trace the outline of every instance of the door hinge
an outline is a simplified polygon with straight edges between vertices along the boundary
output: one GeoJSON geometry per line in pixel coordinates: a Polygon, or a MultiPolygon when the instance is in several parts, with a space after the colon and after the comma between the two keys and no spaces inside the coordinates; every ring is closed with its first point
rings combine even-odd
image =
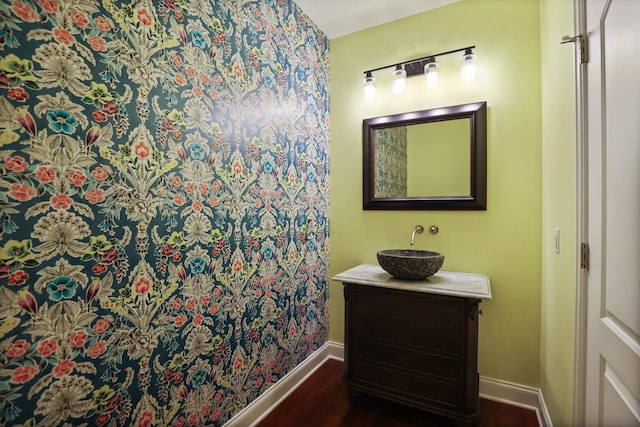
{"type": "Polygon", "coordinates": [[[585,64],[589,62],[588,53],[588,49],[587,42],[586,38],[582,35],[573,36],[573,37],[564,35],[562,38],[561,44],[570,43],[577,43],[580,55],[580,64],[585,64]]]}
{"type": "Polygon", "coordinates": [[[589,245],[586,243],[581,243],[580,246],[580,264],[582,269],[589,269],[589,245]]]}

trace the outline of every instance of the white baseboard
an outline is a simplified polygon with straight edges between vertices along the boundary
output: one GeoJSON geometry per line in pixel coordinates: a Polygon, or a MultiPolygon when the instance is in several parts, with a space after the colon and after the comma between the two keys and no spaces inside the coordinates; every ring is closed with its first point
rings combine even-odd
{"type": "Polygon", "coordinates": [[[508,404],[514,406],[534,410],[538,419],[538,423],[540,427],[552,427],[547,408],[540,390],[535,388],[520,385],[504,381],[491,379],[490,378],[480,377],[479,392],[480,397],[485,399],[508,404]]]}
{"type": "Polygon", "coordinates": [[[539,425],[542,427],[553,427],[549,414],[548,409],[545,402],[541,391],[538,391],[538,406],[536,411],[538,418],[539,425]]]}
{"type": "MultiPolygon", "coordinates": [[[[328,341],[310,356],[292,370],[250,404],[228,421],[224,427],[238,427],[253,426],[260,421],[272,410],[310,376],[327,359],[344,360],[344,346],[340,343],[328,341]]],[[[480,377],[479,393],[482,398],[534,410],[537,416],[540,427],[552,427],[546,405],[539,389],[515,384],[503,381],[480,377]]]]}
{"type": "Polygon", "coordinates": [[[313,353],[301,363],[293,369],[241,411],[230,419],[225,425],[225,427],[241,427],[252,426],[256,424],[260,421],[301,384],[326,360],[331,358],[336,359],[343,360],[343,345],[329,341],[313,353]]]}

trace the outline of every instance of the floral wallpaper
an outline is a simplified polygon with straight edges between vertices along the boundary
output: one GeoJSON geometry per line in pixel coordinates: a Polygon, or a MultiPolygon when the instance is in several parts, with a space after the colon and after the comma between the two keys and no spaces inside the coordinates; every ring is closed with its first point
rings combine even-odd
{"type": "Polygon", "coordinates": [[[375,193],[375,198],[396,197],[407,196],[407,130],[406,126],[395,127],[376,129],[375,134],[374,167],[375,193]]]}
{"type": "Polygon", "coordinates": [[[111,0],[1,0],[0,5],[0,426],[184,426],[221,425],[327,341],[328,323],[328,40],[290,0],[173,0],[120,2],[111,0]]]}

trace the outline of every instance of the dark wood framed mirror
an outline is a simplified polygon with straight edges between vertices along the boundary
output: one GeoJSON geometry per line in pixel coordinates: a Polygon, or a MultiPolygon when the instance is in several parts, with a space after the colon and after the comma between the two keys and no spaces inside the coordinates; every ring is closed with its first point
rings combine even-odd
{"type": "Polygon", "coordinates": [[[363,121],[363,210],[486,210],[487,180],[487,112],[486,101],[365,119],[363,121]]]}

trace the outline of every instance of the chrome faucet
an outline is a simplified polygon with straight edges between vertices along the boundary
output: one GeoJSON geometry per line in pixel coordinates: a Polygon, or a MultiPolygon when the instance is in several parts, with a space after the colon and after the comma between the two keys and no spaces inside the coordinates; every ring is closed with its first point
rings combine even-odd
{"type": "Polygon", "coordinates": [[[412,233],[411,238],[410,244],[413,245],[414,245],[414,240],[416,232],[417,233],[421,233],[425,230],[424,229],[422,225],[417,225],[414,229],[412,233]]]}

